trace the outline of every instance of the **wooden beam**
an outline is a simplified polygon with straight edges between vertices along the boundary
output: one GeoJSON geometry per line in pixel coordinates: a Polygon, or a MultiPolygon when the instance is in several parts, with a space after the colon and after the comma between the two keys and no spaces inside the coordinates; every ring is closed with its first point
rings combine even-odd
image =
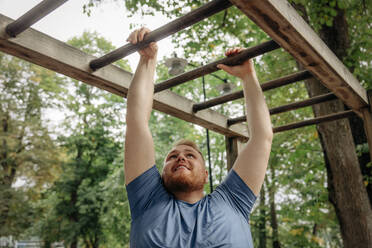
{"type": "MultiPolygon", "coordinates": [[[[42,33],[29,28],[15,38],[10,38],[5,31],[5,27],[14,20],[0,14],[0,50],[4,52],[31,62],[78,80],[105,90],[117,95],[125,97],[132,78],[132,74],[114,65],[110,65],[94,72],[89,68],[89,63],[94,57],[64,43],[42,33]]],[[[194,102],[167,90],[155,95],[154,98],[153,108],[160,111],[174,116],[189,122],[197,124],[226,136],[236,136],[247,140],[248,136],[246,125],[227,127],[227,117],[211,110],[201,111],[195,115],[192,111],[192,107],[194,102]]]]}
{"type": "Polygon", "coordinates": [[[292,55],[298,61],[303,64],[305,68],[318,78],[321,82],[353,110],[360,113],[360,109],[368,106],[368,103],[366,91],[352,74],[317,35],[313,30],[287,1],[281,0],[229,0],[235,5],[245,14],[260,27],[273,39],[292,55]]]}

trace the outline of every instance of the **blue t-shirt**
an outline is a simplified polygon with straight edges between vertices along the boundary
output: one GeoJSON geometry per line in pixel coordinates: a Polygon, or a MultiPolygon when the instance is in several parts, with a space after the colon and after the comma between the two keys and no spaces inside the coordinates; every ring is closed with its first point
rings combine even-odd
{"type": "Polygon", "coordinates": [[[256,197],[250,189],[233,169],[231,170],[224,181],[216,188],[214,192],[206,196],[196,203],[192,204],[179,200],[175,199],[173,195],[167,192],[162,183],[161,177],[156,167],[154,166],[148,170],[127,185],[127,192],[130,205],[132,220],[130,239],[130,247],[135,248],[153,248],[157,247],[180,248],[216,247],[253,248],[253,244],[251,234],[249,222],[249,216],[256,197]]]}

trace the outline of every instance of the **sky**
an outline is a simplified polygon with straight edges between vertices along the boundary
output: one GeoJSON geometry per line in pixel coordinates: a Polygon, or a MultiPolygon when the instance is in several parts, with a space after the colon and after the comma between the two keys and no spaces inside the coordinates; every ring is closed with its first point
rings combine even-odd
{"type": "MultiPolygon", "coordinates": [[[[107,1],[103,4],[97,7],[93,7],[90,17],[83,13],[83,5],[88,3],[89,0],[70,0],[40,20],[31,27],[61,41],[66,41],[72,37],[81,35],[85,31],[96,31],[107,40],[111,42],[117,47],[127,44],[126,39],[133,30],[130,30],[129,23],[136,23],[145,26],[153,30],[167,24],[170,20],[163,16],[159,15],[146,17],[136,16],[131,18],[127,18],[125,13],[124,0],[111,1],[107,1]]],[[[0,0],[0,13],[15,20],[42,1],[40,0],[0,0]]],[[[173,49],[170,37],[169,37],[158,42],[159,48],[159,53],[158,58],[171,57],[173,49]]],[[[129,60],[130,67],[134,70],[139,58],[138,54],[132,54],[125,58],[129,60]]]]}

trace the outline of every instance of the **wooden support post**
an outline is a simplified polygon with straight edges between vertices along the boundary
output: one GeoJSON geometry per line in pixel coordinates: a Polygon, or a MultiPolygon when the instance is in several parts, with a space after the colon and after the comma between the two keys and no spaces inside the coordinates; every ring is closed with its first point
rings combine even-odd
{"type": "Polygon", "coordinates": [[[227,170],[230,171],[233,166],[238,155],[244,143],[238,138],[236,137],[231,137],[225,136],[226,151],[227,163],[227,170]]]}
{"type": "Polygon", "coordinates": [[[370,90],[367,92],[369,103],[369,107],[367,108],[362,109],[363,119],[365,132],[367,139],[369,148],[370,158],[372,162],[372,90],[370,90]]]}

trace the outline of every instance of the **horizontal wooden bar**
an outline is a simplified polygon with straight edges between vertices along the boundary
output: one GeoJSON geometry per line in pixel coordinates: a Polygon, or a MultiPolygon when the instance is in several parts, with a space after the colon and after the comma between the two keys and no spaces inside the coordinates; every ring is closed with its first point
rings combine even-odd
{"type": "MultiPolygon", "coordinates": [[[[271,116],[272,115],[273,115],[296,109],[301,108],[328,101],[337,99],[337,97],[332,93],[328,93],[326,94],[317,96],[301,101],[273,108],[269,110],[271,116]]],[[[232,118],[228,120],[228,125],[232,125],[238,123],[247,121],[246,120],[246,116],[239,116],[241,117],[232,118]]]]}
{"type": "Polygon", "coordinates": [[[259,45],[249,48],[234,56],[224,58],[206,65],[190,71],[162,82],[155,85],[155,93],[162,91],[181,84],[188,81],[195,79],[204,75],[209,74],[218,70],[220,70],[216,66],[219,64],[231,65],[229,66],[241,64],[246,60],[260,55],[265,53],[279,48],[280,47],[276,42],[272,41],[268,41],[259,45]]]}
{"type": "MultiPolygon", "coordinates": [[[[85,53],[65,43],[52,38],[31,28],[26,30],[20,35],[15,38],[9,38],[5,31],[5,27],[14,20],[0,14],[0,51],[4,52],[65,75],[88,84],[95,86],[122,97],[126,97],[131,80],[132,74],[112,64],[93,73],[89,67],[89,62],[96,57],[85,53]]],[[[227,126],[227,117],[213,110],[204,111],[196,114],[192,112],[193,101],[178,95],[168,90],[155,95],[154,97],[153,108],[164,113],[171,115],[191,123],[193,123],[230,137],[236,136],[246,140],[248,136],[246,125],[235,125],[231,127],[227,126]]]]}
{"type": "Polygon", "coordinates": [[[317,96],[307,99],[303,101],[296,102],[285,105],[270,109],[270,114],[273,115],[296,109],[310,106],[328,101],[337,99],[337,95],[336,97],[333,93],[328,93],[326,94],[325,94],[317,96]]]}
{"type": "Polygon", "coordinates": [[[273,128],[273,132],[276,133],[285,131],[299,128],[311,125],[318,124],[325,122],[327,122],[345,118],[347,118],[356,114],[353,110],[349,110],[341,112],[327,115],[314,118],[314,119],[307,120],[299,122],[281,126],[273,128]]]}
{"type": "MultiPolygon", "coordinates": [[[[261,84],[262,90],[264,91],[272,89],[286,85],[312,77],[312,75],[307,71],[301,71],[281,78],[269,81],[265,83],[261,84]]],[[[242,90],[235,92],[223,95],[209,100],[204,102],[195,104],[193,107],[193,111],[195,112],[215,106],[221,104],[238,99],[243,98],[244,95],[242,90]]]]}
{"type": "Polygon", "coordinates": [[[69,0],[44,0],[19,18],[15,21],[9,24],[6,28],[6,33],[11,37],[15,37],[22,32],[44,17],[57,8],[69,0]]]}
{"type": "Polygon", "coordinates": [[[352,74],[335,55],[296,11],[287,1],[279,0],[230,0],[236,6],[282,47],[286,50],[299,62],[347,105],[360,114],[359,109],[366,107],[368,103],[366,91],[352,74]]]}
{"type": "Polygon", "coordinates": [[[158,41],[179,31],[188,27],[225,9],[230,7],[232,4],[227,0],[213,0],[204,5],[197,9],[192,11],[185,15],[153,31],[146,35],[145,39],[141,42],[134,45],[129,43],[101,57],[90,62],[90,67],[92,70],[96,70],[114,62],[128,55],[145,47],[152,42],[158,41]]]}

